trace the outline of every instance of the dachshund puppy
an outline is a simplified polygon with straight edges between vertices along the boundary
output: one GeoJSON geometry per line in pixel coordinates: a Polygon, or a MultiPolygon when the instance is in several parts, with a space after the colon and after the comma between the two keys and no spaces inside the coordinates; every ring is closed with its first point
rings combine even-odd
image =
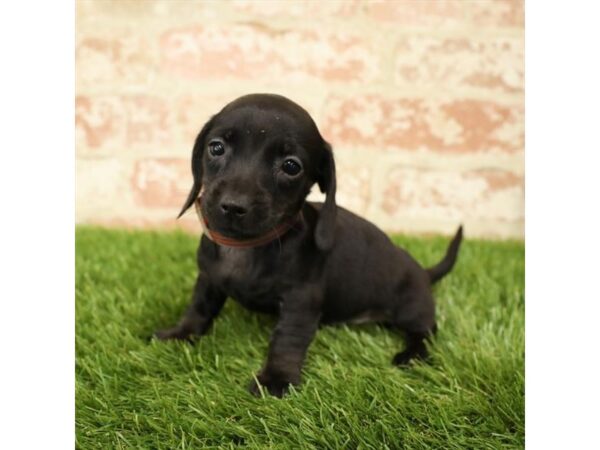
{"type": "MultiPolygon", "coordinates": [[[[409,254],[393,245],[389,238],[373,224],[336,205],[336,180],[334,160],[330,145],[324,140],[310,115],[300,106],[282,96],[267,94],[251,94],[231,102],[205,124],[196,139],[192,155],[193,186],[179,216],[195,205],[204,229],[197,254],[199,270],[191,304],[176,327],[155,332],[156,338],[189,340],[205,334],[229,296],[251,310],[278,315],[278,321],[271,338],[267,359],[256,379],[271,395],[282,396],[291,384],[298,385],[307,350],[320,323],[377,321],[405,333],[407,347],[392,358],[395,365],[407,365],[411,359],[427,357],[425,341],[436,330],[435,307],[430,286],[453,268],[462,237],[462,226],[458,230],[443,260],[433,268],[423,269],[409,254]],[[305,200],[315,182],[326,196],[325,203],[310,203],[305,200]]],[[[249,389],[255,394],[260,391],[254,380],[249,389]]]]}

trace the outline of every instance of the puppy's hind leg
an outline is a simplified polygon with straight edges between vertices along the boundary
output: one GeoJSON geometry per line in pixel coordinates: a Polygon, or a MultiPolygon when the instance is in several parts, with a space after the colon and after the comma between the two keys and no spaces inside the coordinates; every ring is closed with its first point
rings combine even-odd
{"type": "Polygon", "coordinates": [[[434,316],[435,310],[431,295],[423,295],[406,304],[397,312],[396,319],[392,325],[397,329],[405,333],[406,345],[405,350],[396,354],[392,361],[394,365],[401,366],[407,366],[413,360],[426,360],[429,356],[426,344],[426,341],[430,340],[437,331],[437,327],[434,316]]]}
{"type": "Polygon", "coordinates": [[[396,354],[392,361],[394,365],[401,366],[408,366],[411,360],[426,360],[429,355],[425,342],[430,338],[433,332],[418,332],[406,331],[406,341],[407,345],[405,350],[396,354]]]}

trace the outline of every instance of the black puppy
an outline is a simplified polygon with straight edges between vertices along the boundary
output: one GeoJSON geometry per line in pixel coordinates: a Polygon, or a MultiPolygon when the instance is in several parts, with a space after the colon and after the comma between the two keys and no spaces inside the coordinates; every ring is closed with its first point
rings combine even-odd
{"type": "MultiPolygon", "coordinates": [[[[304,109],[280,95],[255,94],[242,97],[228,104],[205,125],[197,137],[192,154],[193,186],[180,214],[195,204],[205,230],[197,254],[200,271],[195,286],[192,303],[177,326],[156,332],[158,339],[189,339],[206,333],[212,321],[219,313],[227,297],[231,297],[252,310],[276,314],[279,318],[271,339],[267,361],[256,378],[271,394],[282,396],[290,384],[298,384],[306,352],[320,323],[375,321],[406,332],[407,348],[394,356],[394,364],[405,365],[413,358],[426,358],[427,350],[424,342],[436,329],[434,303],[429,286],[445,275],[454,265],[462,236],[462,226],[452,241],[444,259],[435,267],[425,270],[406,252],[394,246],[386,235],[371,223],[335,205],[336,184],[334,160],[330,145],[323,139],[313,120],[304,109]],[[326,195],[325,203],[309,203],[304,200],[315,182],[326,195]]],[[[251,392],[259,393],[257,384],[252,381],[251,392]]]]}

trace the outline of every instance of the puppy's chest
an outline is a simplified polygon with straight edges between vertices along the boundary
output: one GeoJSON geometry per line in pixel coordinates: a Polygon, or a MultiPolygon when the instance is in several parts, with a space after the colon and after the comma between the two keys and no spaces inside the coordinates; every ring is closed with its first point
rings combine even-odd
{"type": "Polygon", "coordinates": [[[220,286],[228,295],[248,307],[256,307],[260,309],[270,309],[277,306],[278,302],[276,297],[278,273],[277,262],[270,258],[257,258],[252,249],[232,249],[222,247],[220,251],[218,260],[213,265],[210,275],[214,282],[220,286]]]}

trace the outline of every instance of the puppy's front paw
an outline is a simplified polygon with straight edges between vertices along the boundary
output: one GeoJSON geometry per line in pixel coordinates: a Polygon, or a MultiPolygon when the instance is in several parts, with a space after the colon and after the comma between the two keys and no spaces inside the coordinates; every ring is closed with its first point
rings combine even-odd
{"type": "Polygon", "coordinates": [[[256,396],[261,396],[259,385],[270,394],[279,398],[283,397],[289,391],[289,386],[295,383],[284,377],[279,375],[274,375],[267,373],[259,373],[256,378],[252,380],[249,387],[249,391],[256,396]]]}
{"type": "Polygon", "coordinates": [[[171,328],[166,329],[158,330],[154,333],[153,337],[157,339],[162,341],[171,340],[179,340],[186,341],[192,343],[194,337],[189,331],[184,329],[181,327],[176,326],[171,328]]]}

